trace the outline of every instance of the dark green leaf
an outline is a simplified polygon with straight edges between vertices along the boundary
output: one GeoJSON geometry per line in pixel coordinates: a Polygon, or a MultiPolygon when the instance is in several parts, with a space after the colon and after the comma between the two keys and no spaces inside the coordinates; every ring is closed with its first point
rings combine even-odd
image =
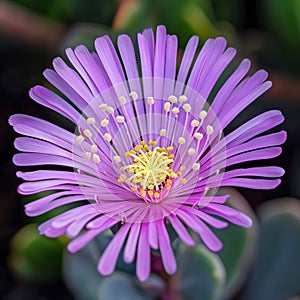
{"type": "Polygon", "coordinates": [[[62,254],[65,243],[62,239],[52,239],[39,235],[37,228],[37,224],[29,224],[20,230],[12,239],[12,252],[9,261],[10,266],[16,274],[26,280],[39,281],[45,281],[59,279],[61,276],[61,272],[62,254]]]}
{"type": "Polygon", "coordinates": [[[217,253],[221,259],[226,269],[226,283],[222,298],[229,298],[243,282],[248,273],[250,264],[253,258],[258,228],[256,217],[246,200],[243,196],[234,189],[230,188],[222,188],[219,193],[225,195],[229,194],[230,196],[228,204],[236,209],[245,213],[253,220],[253,224],[252,228],[245,228],[230,224],[227,228],[220,230],[215,230],[216,235],[219,237],[223,244],[223,247],[221,251],[217,253]]]}
{"type": "Polygon", "coordinates": [[[120,299],[125,300],[154,300],[158,294],[146,289],[145,285],[151,286],[157,293],[157,291],[161,292],[164,286],[163,282],[159,277],[155,276],[150,277],[146,283],[141,284],[137,285],[136,278],[122,272],[114,272],[111,276],[104,279],[99,291],[98,299],[112,300],[120,299]]]}
{"type": "Polygon", "coordinates": [[[183,249],[178,257],[178,271],[171,279],[170,285],[174,298],[178,297],[178,292],[182,297],[178,299],[193,300],[203,299],[207,300],[218,299],[225,283],[225,270],[221,261],[217,255],[211,252],[201,245],[197,245],[193,247],[189,248],[182,245],[183,249]]]}
{"type": "Polygon", "coordinates": [[[274,200],[262,205],[259,211],[259,217],[261,224],[261,234],[257,258],[254,264],[253,275],[246,293],[246,299],[265,300],[265,299],[280,300],[289,299],[299,292],[300,282],[300,261],[299,257],[300,249],[300,205],[299,200],[291,198],[283,198],[274,200]]]}

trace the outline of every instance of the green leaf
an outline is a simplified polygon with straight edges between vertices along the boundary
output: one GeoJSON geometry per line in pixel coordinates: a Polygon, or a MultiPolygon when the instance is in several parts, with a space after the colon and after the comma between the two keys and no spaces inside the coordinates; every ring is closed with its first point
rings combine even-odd
{"type": "Polygon", "coordinates": [[[74,48],[79,45],[85,45],[89,50],[94,50],[94,42],[96,38],[105,35],[109,35],[112,40],[116,41],[119,32],[113,30],[107,26],[89,23],[77,23],[71,28],[63,40],[58,50],[63,53],[65,49],[69,47],[74,48]]]}
{"type": "Polygon", "coordinates": [[[211,252],[201,245],[197,245],[193,247],[187,247],[182,244],[182,249],[178,252],[181,252],[178,258],[178,269],[176,274],[171,277],[170,284],[172,299],[178,297],[178,292],[182,297],[178,299],[193,300],[203,299],[208,300],[218,299],[223,288],[225,281],[225,269],[219,257],[215,254],[211,252]]]}
{"type": "Polygon", "coordinates": [[[16,275],[26,280],[35,281],[39,282],[59,279],[61,276],[61,270],[62,254],[65,242],[61,239],[50,239],[44,236],[39,235],[37,229],[37,224],[29,224],[21,229],[13,238],[11,242],[12,251],[9,260],[9,266],[16,275]]]}
{"type": "Polygon", "coordinates": [[[158,276],[152,275],[145,283],[141,283],[137,284],[137,280],[133,277],[125,273],[121,272],[114,272],[114,274],[109,277],[105,278],[99,289],[98,300],[104,299],[111,300],[119,299],[126,300],[154,300],[161,292],[164,287],[164,283],[158,276]],[[152,291],[151,291],[142,287],[145,285],[152,286],[152,291]],[[153,293],[153,290],[157,292],[153,293]]]}
{"type": "Polygon", "coordinates": [[[80,251],[74,254],[66,252],[63,258],[63,277],[66,284],[76,300],[97,300],[97,293],[99,286],[104,278],[97,271],[97,264],[100,254],[99,249],[95,242],[91,242],[80,251]]]}
{"type": "Polygon", "coordinates": [[[256,216],[244,197],[236,190],[232,188],[221,188],[218,194],[229,195],[228,204],[236,209],[245,213],[253,220],[253,226],[250,228],[245,228],[230,224],[227,228],[220,230],[214,230],[215,234],[219,237],[223,244],[223,247],[221,251],[217,253],[221,259],[226,269],[226,284],[223,293],[222,299],[226,299],[233,295],[236,290],[241,286],[244,281],[253,258],[256,241],[257,237],[258,227],[256,216]]]}
{"type": "Polygon", "coordinates": [[[218,31],[214,24],[214,13],[210,0],[188,0],[184,1],[178,0],[167,0],[163,1],[157,0],[133,0],[124,2],[119,10],[113,26],[120,31],[135,32],[150,27],[154,28],[158,25],[162,24],[166,25],[168,32],[178,35],[179,39],[178,41],[180,47],[184,47],[187,41],[192,35],[196,34],[200,36],[202,40],[218,35],[218,31]]]}
{"type": "Polygon", "coordinates": [[[284,1],[280,0],[263,0],[263,6],[265,14],[266,26],[278,37],[283,41],[289,44],[289,45],[300,46],[299,39],[300,41],[300,2],[297,0],[286,0],[284,1]]]}
{"type": "MultiPolygon", "coordinates": [[[[73,254],[66,252],[63,258],[63,274],[64,280],[69,289],[77,300],[94,300],[98,299],[98,288],[102,283],[105,278],[98,273],[97,266],[99,260],[102,253],[112,238],[110,231],[100,234],[96,237],[77,253],[73,254]],[[81,284],[77,285],[79,281],[81,284]]],[[[116,270],[123,271],[129,273],[135,273],[135,264],[125,264],[122,259],[122,253],[117,262],[116,270]]]]}
{"type": "Polygon", "coordinates": [[[261,225],[261,232],[257,258],[254,264],[253,275],[246,293],[245,299],[266,300],[264,299],[281,300],[289,299],[299,293],[300,281],[300,261],[299,257],[300,249],[300,205],[299,200],[292,198],[281,198],[266,203],[261,206],[259,210],[259,217],[261,225]]]}

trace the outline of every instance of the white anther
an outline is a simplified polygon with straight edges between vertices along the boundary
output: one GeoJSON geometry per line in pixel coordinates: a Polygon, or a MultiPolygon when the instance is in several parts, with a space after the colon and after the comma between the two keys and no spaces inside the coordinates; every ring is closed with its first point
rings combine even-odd
{"type": "Polygon", "coordinates": [[[165,136],[167,131],[165,130],[167,129],[161,129],[160,132],[160,136],[165,136]]]}
{"type": "Polygon", "coordinates": [[[202,110],[199,115],[199,118],[202,120],[206,118],[207,114],[208,113],[204,110],[202,110]]]}
{"type": "Polygon", "coordinates": [[[130,94],[130,96],[133,100],[137,100],[138,99],[138,95],[137,92],[133,91],[131,92],[130,92],[129,96],[130,94]]]}
{"type": "Polygon", "coordinates": [[[178,107],[174,107],[172,110],[172,113],[176,115],[179,113],[179,108],[178,107]]]}
{"type": "Polygon", "coordinates": [[[177,97],[173,95],[170,95],[168,98],[169,101],[173,103],[177,103],[177,97]]]}
{"type": "Polygon", "coordinates": [[[93,161],[96,163],[100,163],[101,160],[100,159],[99,155],[95,154],[93,154],[93,161]]]}
{"type": "Polygon", "coordinates": [[[164,109],[166,112],[170,112],[170,108],[171,106],[170,102],[166,102],[164,105],[164,109]]]}
{"type": "Polygon", "coordinates": [[[109,120],[107,119],[103,119],[100,123],[101,126],[103,127],[107,127],[109,123],[109,120]]]}
{"type": "Polygon", "coordinates": [[[114,113],[114,108],[111,106],[107,106],[106,111],[110,114],[114,113]]]}
{"type": "Polygon", "coordinates": [[[119,116],[116,117],[116,121],[119,123],[123,123],[124,121],[124,116],[119,115],[119,116]]]}
{"type": "Polygon", "coordinates": [[[194,135],[195,138],[200,141],[201,140],[203,139],[203,134],[199,132],[196,132],[194,135]]]}
{"type": "Polygon", "coordinates": [[[149,105],[153,105],[154,103],[154,98],[152,97],[148,97],[147,101],[149,105]]]}
{"type": "Polygon", "coordinates": [[[214,130],[213,126],[209,125],[208,125],[206,129],[206,133],[209,135],[213,134],[214,130]]]}
{"type": "Polygon", "coordinates": [[[91,152],[85,152],[84,157],[86,160],[90,160],[91,156],[91,152]]]}
{"type": "Polygon", "coordinates": [[[105,133],[104,136],[104,138],[105,140],[110,142],[112,139],[111,135],[109,133],[105,133]]]}
{"type": "Polygon", "coordinates": [[[106,111],[108,106],[106,105],[108,104],[102,103],[104,104],[100,104],[99,107],[103,112],[106,111]]]}
{"type": "Polygon", "coordinates": [[[80,135],[76,137],[76,141],[79,145],[80,144],[84,141],[84,137],[81,135],[80,135]]]}
{"type": "Polygon", "coordinates": [[[184,137],[179,137],[178,139],[178,143],[181,144],[185,144],[186,141],[184,137]]]}
{"type": "Polygon", "coordinates": [[[93,137],[92,136],[92,134],[90,130],[86,129],[83,131],[85,135],[89,138],[93,137]]]}
{"type": "Polygon", "coordinates": [[[92,146],[91,144],[91,150],[89,150],[93,153],[95,153],[99,150],[98,149],[97,145],[93,144],[92,146]]]}
{"type": "Polygon", "coordinates": [[[179,97],[179,102],[182,103],[187,101],[187,96],[183,95],[182,95],[180,96],[179,97]]]}
{"type": "Polygon", "coordinates": [[[200,164],[199,163],[195,163],[192,165],[192,169],[195,171],[200,169],[200,164]]]}
{"type": "Polygon", "coordinates": [[[95,118],[91,118],[91,117],[87,119],[87,123],[91,125],[95,124],[96,123],[95,118]]]}
{"type": "Polygon", "coordinates": [[[188,151],[188,153],[190,156],[195,154],[196,151],[195,148],[189,148],[188,151]]]}
{"type": "Polygon", "coordinates": [[[191,107],[190,104],[187,103],[183,105],[183,110],[184,108],[185,112],[190,112],[191,111],[191,107]]]}
{"type": "Polygon", "coordinates": [[[191,126],[194,127],[198,127],[200,124],[201,123],[197,120],[195,119],[191,121],[191,126]]]}
{"type": "Polygon", "coordinates": [[[126,103],[126,98],[124,96],[120,96],[119,99],[120,104],[123,105],[126,103]]]}
{"type": "Polygon", "coordinates": [[[119,156],[114,156],[113,159],[116,163],[120,163],[121,161],[121,157],[119,156]]]}
{"type": "Polygon", "coordinates": [[[180,182],[181,184],[185,184],[187,180],[185,179],[187,178],[181,178],[180,182]]]}

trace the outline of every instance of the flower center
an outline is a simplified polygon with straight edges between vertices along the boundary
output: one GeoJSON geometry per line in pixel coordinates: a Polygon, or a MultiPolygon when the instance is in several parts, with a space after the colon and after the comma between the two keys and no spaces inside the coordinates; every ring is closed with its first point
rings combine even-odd
{"type": "Polygon", "coordinates": [[[170,165],[173,163],[174,154],[170,153],[175,149],[171,146],[167,147],[160,147],[156,146],[156,141],[150,140],[148,144],[144,141],[129,151],[125,153],[125,156],[131,159],[131,163],[119,169],[125,173],[121,174],[118,181],[123,182],[125,181],[131,185],[131,189],[138,192],[143,197],[147,196],[157,199],[161,197],[161,191],[165,188],[169,190],[172,184],[172,180],[178,177],[181,172],[174,172],[170,165]]]}

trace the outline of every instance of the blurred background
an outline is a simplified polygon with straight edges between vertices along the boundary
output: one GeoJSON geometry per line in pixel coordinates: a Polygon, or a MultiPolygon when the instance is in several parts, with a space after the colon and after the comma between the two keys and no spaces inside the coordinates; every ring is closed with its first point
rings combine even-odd
{"type": "MultiPolygon", "coordinates": [[[[276,189],[271,191],[253,191],[242,189],[238,190],[248,201],[254,210],[263,203],[279,197],[300,197],[300,58],[300,2],[292,0],[181,0],[52,0],[48,1],[32,0],[15,0],[13,1],[0,1],[0,134],[1,138],[0,175],[0,299],[74,299],[72,293],[65,285],[61,275],[62,261],[62,254],[66,241],[62,239],[51,242],[38,236],[36,232],[36,226],[43,218],[31,220],[25,217],[23,211],[24,202],[33,200],[17,195],[18,180],[15,175],[17,169],[12,163],[14,133],[8,124],[8,117],[15,113],[25,113],[60,122],[54,114],[31,101],[28,96],[29,88],[36,84],[47,84],[42,77],[42,71],[47,67],[51,67],[51,60],[57,56],[64,56],[64,49],[69,46],[73,47],[78,44],[85,44],[92,48],[94,38],[107,33],[114,38],[121,32],[125,32],[134,37],[137,32],[147,27],[154,27],[159,24],[165,24],[169,33],[177,34],[179,42],[179,47],[183,49],[189,37],[195,34],[200,35],[202,43],[208,38],[221,35],[226,37],[230,45],[238,49],[238,61],[246,56],[251,59],[255,69],[262,68],[268,70],[274,87],[264,96],[237,118],[229,130],[260,112],[273,108],[281,109],[286,117],[286,121],[283,126],[288,132],[288,139],[282,155],[271,163],[284,167],[286,171],[282,184],[276,189]]],[[[300,293],[300,281],[297,289],[293,288],[295,295],[300,293]]],[[[237,299],[240,291],[231,297],[237,299]]]]}

